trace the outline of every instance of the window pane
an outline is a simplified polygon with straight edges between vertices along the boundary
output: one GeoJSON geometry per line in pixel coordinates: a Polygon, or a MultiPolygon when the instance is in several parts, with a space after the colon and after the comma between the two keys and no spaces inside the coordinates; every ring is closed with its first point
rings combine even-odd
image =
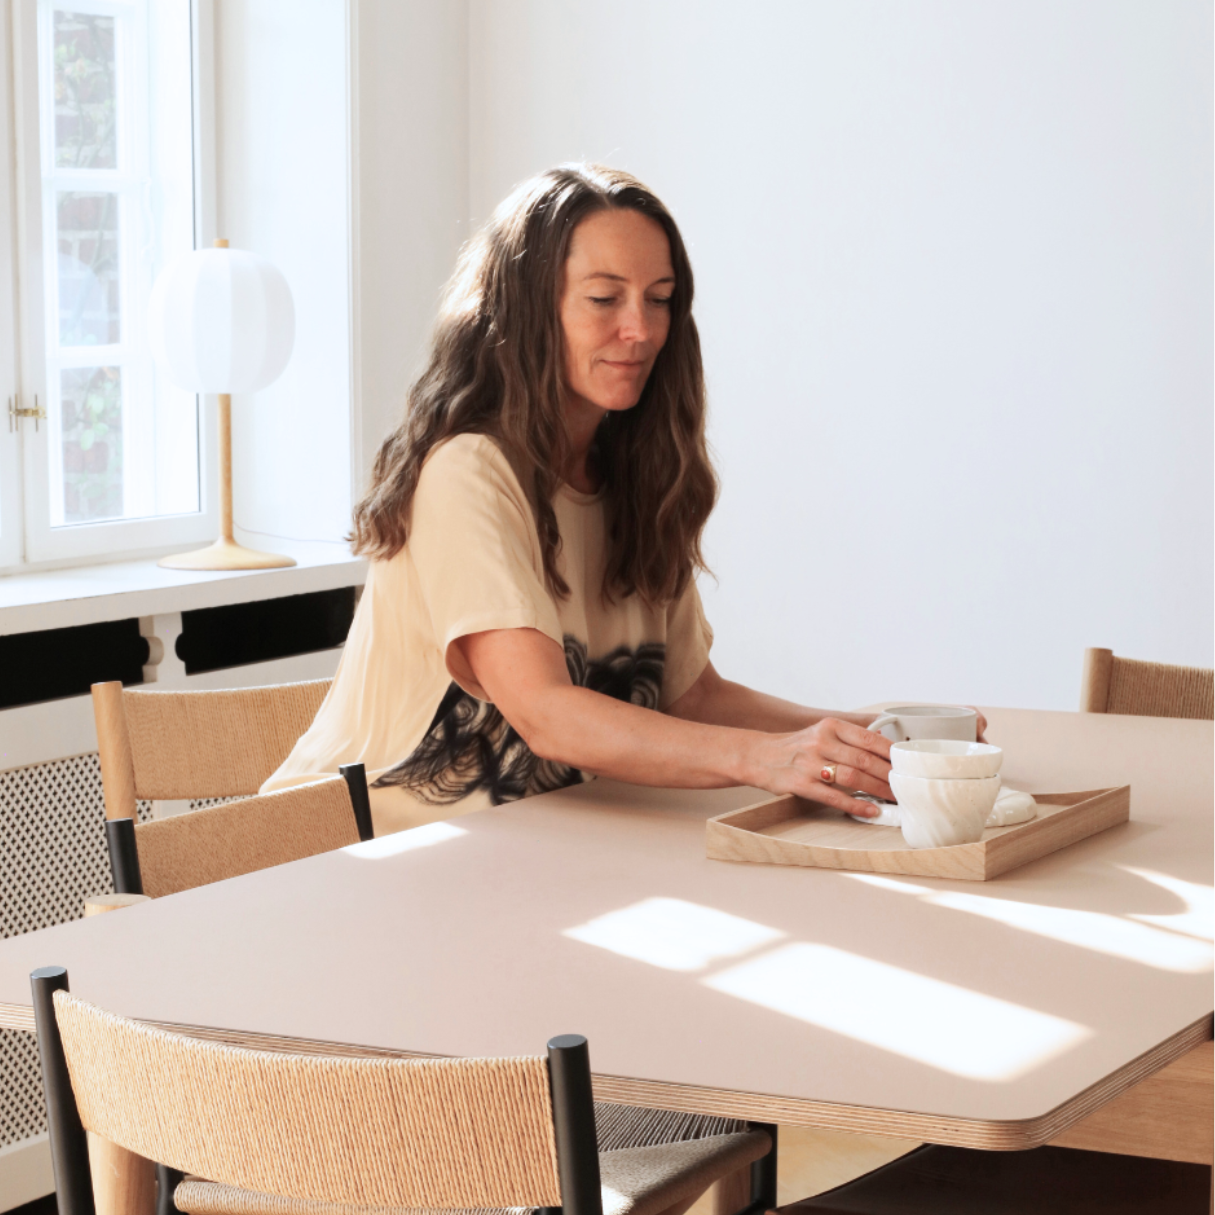
{"type": "Polygon", "coordinates": [[[54,58],[55,162],[58,168],[117,169],[117,91],[114,17],[79,13],[57,9],[54,13],[53,54],[54,58]]]}
{"type": "Polygon", "coordinates": [[[122,419],[122,376],[118,367],[88,367],[65,370],[61,378],[63,485],[63,516],[65,524],[123,517],[124,513],[122,419]]]}
{"type": "Polygon", "coordinates": [[[119,196],[115,193],[60,192],[57,205],[60,344],[64,346],[112,344],[120,341],[118,231],[119,196]]]}
{"type": "Polygon", "coordinates": [[[193,106],[190,0],[39,0],[41,123],[51,138],[43,142],[43,224],[45,287],[51,308],[46,330],[49,508],[53,528],[112,518],[130,520],[196,512],[200,509],[198,408],[194,394],[176,389],[153,363],[146,334],[150,288],[163,267],[194,248],[193,106]]]}

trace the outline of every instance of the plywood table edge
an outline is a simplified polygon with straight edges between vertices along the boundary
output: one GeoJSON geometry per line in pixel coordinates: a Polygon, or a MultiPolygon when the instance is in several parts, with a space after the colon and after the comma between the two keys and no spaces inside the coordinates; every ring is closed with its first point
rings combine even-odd
{"type": "MultiPolygon", "coordinates": [[[[1043,1146],[1111,1100],[1212,1037],[1212,1014],[1208,1014],[1045,1115],[1023,1120],[981,1120],[850,1105],[593,1073],[594,1099],[631,1106],[737,1118],[758,1122],[805,1126],[994,1151],[1019,1151],[1043,1146]]],[[[435,1054],[148,1020],[144,1023],[161,1029],[236,1046],[315,1056],[415,1059],[443,1058],[435,1054]]],[[[0,1005],[0,1014],[11,1009],[25,1011],[32,1031],[33,1011],[16,1005],[0,1005]]]]}
{"type": "Polygon", "coordinates": [[[34,1014],[32,1005],[0,1003],[0,1028],[29,1032],[35,1032],[34,1014]]]}
{"type": "Polygon", "coordinates": [[[1212,1038],[1215,1033],[1215,1016],[1207,1014],[1193,1023],[1045,1115],[1043,1120],[1050,1120],[1054,1129],[1034,1147],[1048,1142],[1108,1103],[1212,1038]]]}

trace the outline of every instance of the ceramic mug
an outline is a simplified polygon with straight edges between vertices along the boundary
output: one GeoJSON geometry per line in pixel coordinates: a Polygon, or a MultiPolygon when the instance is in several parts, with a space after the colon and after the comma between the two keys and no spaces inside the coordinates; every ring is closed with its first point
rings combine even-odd
{"type": "Polygon", "coordinates": [[[1000,776],[974,779],[937,779],[912,776],[892,771],[889,780],[898,802],[901,831],[906,842],[913,849],[944,847],[976,841],[982,838],[987,820],[993,809],[1001,787],[1000,776]]]}
{"type": "Polygon", "coordinates": [[[972,743],[977,741],[977,714],[974,709],[958,706],[905,705],[891,708],[869,724],[868,729],[881,733],[895,743],[915,739],[952,739],[972,743]]]}

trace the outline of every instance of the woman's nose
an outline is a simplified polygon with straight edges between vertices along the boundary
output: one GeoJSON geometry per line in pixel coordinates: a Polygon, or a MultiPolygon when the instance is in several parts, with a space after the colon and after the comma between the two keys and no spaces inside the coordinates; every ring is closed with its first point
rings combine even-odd
{"type": "Polygon", "coordinates": [[[646,342],[650,336],[650,323],[643,301],[634,301],[626,304],[620,319],[620,327],[619,334],[622,340],[633,342],[646,342]]]}

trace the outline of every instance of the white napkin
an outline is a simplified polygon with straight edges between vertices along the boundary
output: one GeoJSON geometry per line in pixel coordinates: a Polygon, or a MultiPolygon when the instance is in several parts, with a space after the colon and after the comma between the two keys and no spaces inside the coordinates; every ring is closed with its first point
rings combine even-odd
{"type": "Polygon", "coordinates": [[[993,809],[986,822],[986,827],[1001,827],[1013,825],[1032,820],[1037,817],[1036,804],[1031,795],[1002,786],[993,809]]]}
{"type": "MultiPolygon", "coordinates": [[[[986,822],[986,827],[1004,827],[1032,820],[1036,817],[1036,804],[1031,795],[1002,785],[993,808],[986,822]]],[[[857,815],[848,815],[856,821],[870,825],[901,826],[898,804],[884,802],[870,795],[856,792],[855,797],[872,803],[881,810],[877,817],[865,817],[857,815]]]]}

